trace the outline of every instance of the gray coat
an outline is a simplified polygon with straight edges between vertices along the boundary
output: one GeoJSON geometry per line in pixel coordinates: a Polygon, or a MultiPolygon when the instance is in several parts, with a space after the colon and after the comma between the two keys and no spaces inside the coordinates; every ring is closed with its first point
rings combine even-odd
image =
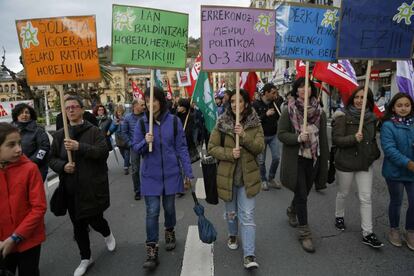
{"type": "MultiPolygon", "coordinates": [[[[299,146],[298,137],[290,120],[287,108],[286,109],[282,111],[282,113],[278,125],[278,138],[283,144],[280,172],[280,179],[283,185],[292,191],[294,191],[297,183],[298,173],[298,160],[299,146]]],[[[327,177],[328,173],[328,166],[329,150],[326,125],[327,121],[325,113],[322,111],[320,120],[319,139],[320,154],[319,159],[319,166],[316,179],[315,180],[316,189],[318,190],[326,188],[327,177]]]]}

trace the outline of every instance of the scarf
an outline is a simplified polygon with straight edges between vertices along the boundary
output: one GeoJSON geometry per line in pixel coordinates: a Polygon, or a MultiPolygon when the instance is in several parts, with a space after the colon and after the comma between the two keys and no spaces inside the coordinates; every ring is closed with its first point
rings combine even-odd
{"type": "MultiPolygon", "coordinates": [[[[354,105],[350,105],[347,109],[348,109],[348,113],[353,117],[358,118],[360,118],[361,114],[361,109],[357,109],[354,105]]],[[[364,116],[364,121],[374,116],[372,111],[366,109],[364,116]]]]}
{"type": "MultiPolygon", "coordinates": [[[[312,97],[309,102],[310,106],[308,108],[308,119],[306,132],[308,133],[310,138],[308,141],[300,143],[299,151],[299,155],[309,159],[316,161],[319,154],[319,133],[320,123],[321,109],[319,103],[316,98],[312,97]]],[[[293,98],[288,101],[288,113],[296,134],[300,134],[303,130],[304,101],[300,98],[295,99],[293,98]]]]}
{"type": "Polygon", "coordinates": [[[410,127],[414,125],[414,117],[413,115],[409,115],[404,117],[402,117],[396,114],[394,114],[390,119],[393,123],[397,124],[401,124],[410,127]]]}

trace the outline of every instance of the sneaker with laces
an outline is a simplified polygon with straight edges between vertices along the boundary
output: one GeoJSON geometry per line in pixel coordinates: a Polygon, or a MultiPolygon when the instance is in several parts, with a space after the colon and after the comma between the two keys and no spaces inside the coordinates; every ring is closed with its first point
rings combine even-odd
{"type": "Polygon", "coordinates": [[[257,264],[256,257],[254,256],[247,256],[245,257],[244,258],[244,262],[243,264],[246,269],[255,269],[259,267],[258,262],[257,264]]]}
{"type": "Polygon", "coordinates": [[[165,247],[166,251],[170,251],[174,249],[175,249],[176,245],[176,241],[175,232],[174,230],[165,230],[165,247]]]}
{"type": "Polygon", "coordinates": [[[268,186],[272,188],[279,189],[283,188],[282,187],[282,186],[281,182],[274,179],[270,179],[272,180],[269,180],[269,182],[268,186]]]}
{"type": "Polygon", "coordinates": [[[384,246],[384,244],[380,241],[378,240],[377,236],[373,233],[370,234],[365,236],[364,235],[362,242],[363,243],[370,246],[374,248],[380,248],[384,246]]]}
{"type": "Polygon", "coordinates": [[[92,258],[88,259],[82,259],[79,265],[74,272],[74,276],[80,276],[84,275],[87,271],[88,269],[93,263],[94,262],[92,258]]]}
{"type": "Polygon", "coordinates": [[[344,221],[344,218],[342,217],[336,217],[335,220],[335,226],[337,230],[344,231],[346,228],[344,221]]]}
{"type": "Polygon", "coordinates": [[[104,238],[106,244],[107,250],[111,252],[115,250],[116,246],[116,242],[114,237],[111,231],[110,235],[104,238]]]}
{"type": "Polygon", "coordinates": [[[236,250],[238,249],[238,245],[237,236],[229,236],[227,243],[228,248],[232,250],[236,250]]]}
{"type": "Polygon", "coordinates": [[[269,191],[269,187],[267,181],[262,181],[262,190],[265,191],[269,191]]]}

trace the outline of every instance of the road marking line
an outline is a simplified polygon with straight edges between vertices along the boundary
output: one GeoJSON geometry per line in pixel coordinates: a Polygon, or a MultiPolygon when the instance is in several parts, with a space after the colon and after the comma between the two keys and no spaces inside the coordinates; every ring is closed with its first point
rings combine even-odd
{"type": "Polygon", "coordinates": [[[183,263],[180,276],[214,276],[214,258],[213,253],[214,249],[213,244],[208,244],[202,243],[200,239],[199,240],[198,226],[194,225],[190,225],[188,229],[188,233],[187,235],[184,254],[183,263]]]}
{"type": "Polygon", "coordinates": [[[203,178],[198,178],[195,185],[196,187],[195,189],[196,193],[196,197],[200,199],[206,199],[206,195],[205,191],[204,182],[203,178]]]}

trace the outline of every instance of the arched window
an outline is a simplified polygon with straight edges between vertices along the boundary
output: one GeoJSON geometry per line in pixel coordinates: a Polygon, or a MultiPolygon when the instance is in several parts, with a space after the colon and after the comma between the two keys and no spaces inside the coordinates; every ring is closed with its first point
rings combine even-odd
{"type": "Polygon", "coordinates": [[[7,92],[5,93],[9,92],[9,86],[6,84],[4,87],[4,92],[7,92]]]}
{"type": "Polygon", "coordinates": [[[0,85],[0,93],[4,92],[3,91],[3,87],[4,86],[0,85]]]}
{"type": "Polygon", "coordinates": [[[12,84],[11,87],[11,92],[15,92],[16,88],[14,84],[12,84]]]}

